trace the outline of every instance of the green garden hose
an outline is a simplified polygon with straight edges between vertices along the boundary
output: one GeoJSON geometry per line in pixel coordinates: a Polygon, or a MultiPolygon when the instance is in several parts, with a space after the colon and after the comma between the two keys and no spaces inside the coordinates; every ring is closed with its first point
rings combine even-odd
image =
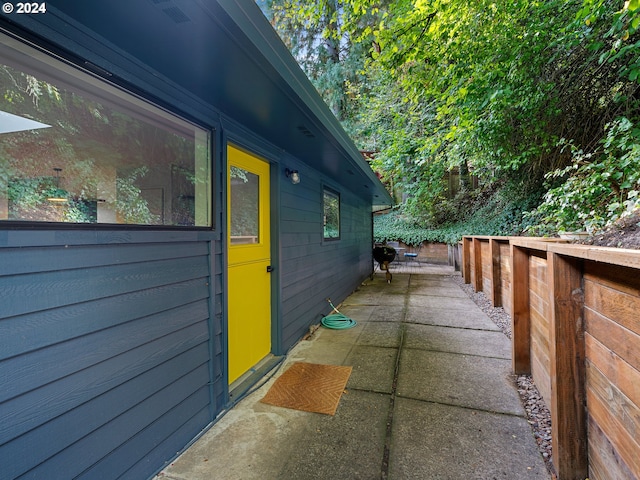
{"type": "Polygon", "coordinates": [[[321,323],[324,327],[332,329],[346,329],[351,328],[357,325],[356,321],[346,316],[338,311],[329,298],[327,300],[333,309],[336,313],[329,314],[322,319],[321,323]]]}

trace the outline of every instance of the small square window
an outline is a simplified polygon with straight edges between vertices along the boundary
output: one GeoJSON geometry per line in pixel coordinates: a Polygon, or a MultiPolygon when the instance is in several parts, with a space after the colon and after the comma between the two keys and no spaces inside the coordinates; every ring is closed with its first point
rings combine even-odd
{"type": "Polygon", "coordinates": [[[323,221],[324,231],[323,238],[326,240],[335,240],[340,238],[340,195],[335,191],[325,188],[323,192],[323,221]]]}

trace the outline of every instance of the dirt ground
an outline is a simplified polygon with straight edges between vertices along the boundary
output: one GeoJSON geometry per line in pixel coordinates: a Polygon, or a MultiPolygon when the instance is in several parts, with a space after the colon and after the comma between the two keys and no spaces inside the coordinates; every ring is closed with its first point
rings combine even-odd
{"type": "Polygon", "coordinates": [[[603,232],[599,232],[583,241],[579,242],[588,245],[596,245],[602,247],[629,248],[636,250],[640,250],[640,212],[618,221],[615,225],[603,232]]]}
{"type": "Polygon", "coordinates": [[[622,220],[604,232],[600,232],[580,243],[599,246],[633,249],[640,249],[640,212],[633,215],[622,220]]]}

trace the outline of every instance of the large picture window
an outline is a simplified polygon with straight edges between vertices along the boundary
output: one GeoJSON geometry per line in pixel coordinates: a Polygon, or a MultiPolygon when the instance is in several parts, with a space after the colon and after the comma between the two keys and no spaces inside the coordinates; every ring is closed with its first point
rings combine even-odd
{"type": "Polygon", "coordinates": [[[117,224],[183,226],[211,226],[210,155],[210,137],[208,131],[198,127],[117,88],[5,36],[0,35],[0,174],[0,221],[53,222],[87,224],[117,224]]]}
{"type": "Polygon", "coordinates": [[[323,193],[324,235],[324,240],[334,240],[340,238],[340,197],[338,193],[330,189],[324,188],[323,193]]]}

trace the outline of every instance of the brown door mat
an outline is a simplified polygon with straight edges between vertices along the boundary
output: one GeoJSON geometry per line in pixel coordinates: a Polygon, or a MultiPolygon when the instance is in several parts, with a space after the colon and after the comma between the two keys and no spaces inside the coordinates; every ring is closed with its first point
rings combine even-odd
{"type": "Polygon", "coordinates": [[[268,404],[304,411],[334,415],[337,409],[338,404],[352,370],[352,366],[340,366],[297,362],[290,366],[275,382],[261,401],[268,404]]]}

